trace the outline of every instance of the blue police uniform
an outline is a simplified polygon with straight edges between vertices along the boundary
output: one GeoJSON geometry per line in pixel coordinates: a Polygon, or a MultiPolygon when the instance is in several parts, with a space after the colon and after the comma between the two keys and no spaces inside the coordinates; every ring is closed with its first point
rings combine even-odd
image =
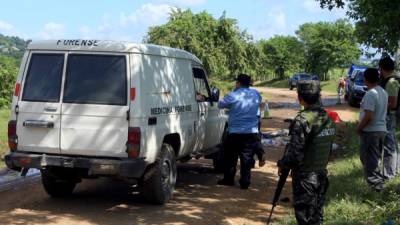
{"type": "Polygon", "coordinates": [[[234,185],[234,179],[236,172],[236,165],[239,157],[240,158],[241,166],[240,172],[241,176],[239,183],[243,189],[247,189],[250,184],[251,172],[251,168],[254,162],[253,159],[254,151],[258,148],[260,143],[258,122],[259,124],[259,108],[262,98],[260,94],[257,90],[246,87],[239,87],[224,97],[217,105],[221,108],[225,108],[229,109],[228,132],[228,136],[224,148],[224,156],[225,162],[224,177],[225,178],[218,183],[225,185],[234,185]]]}

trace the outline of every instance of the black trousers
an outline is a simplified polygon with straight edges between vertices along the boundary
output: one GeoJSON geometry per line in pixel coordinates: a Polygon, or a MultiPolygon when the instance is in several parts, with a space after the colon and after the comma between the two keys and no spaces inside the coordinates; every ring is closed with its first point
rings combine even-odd
{"type": "Polygon", "coordinates": [[[320,172],[293,172],[293,179],[292,183],[293,191],[293,204],[295,211],[296,220],[299,225],[319,225],[323,224],[323,207],[325,200],[325,195],[327,191],[329,184],[326,171],[320,172]]]}
{"type": "Polygon", "coordinates": [[[231,182],[233,182],[235,177],[238,158],[240,158],[240,166],[241,164],[240,173],[240,185],[245,187],[250,185],[251,173],[251,169],[254,163],[254,152],[260,145],[260,139],[258,134],[237,134],[233,133],[229,134],[225,143],[224,152],[224,160],[225,164],[224,173],[224,180],[231,182]]]}

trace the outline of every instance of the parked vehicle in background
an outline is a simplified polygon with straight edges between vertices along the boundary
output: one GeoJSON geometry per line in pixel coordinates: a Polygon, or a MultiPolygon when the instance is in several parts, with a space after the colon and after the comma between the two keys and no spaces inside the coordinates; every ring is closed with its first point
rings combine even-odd
{"type": "Polygon", "coordinates": [[[297,86],[297,82],[301,80],[319,80],[318,76],[305,73],[298,73],[289,78],[288,83],[289,89],[291,90],[295,87],[297,86]]]}
{"type": "Polygon", "coordinates": [[[177,175],[176,160],[187,161],[193,157],[217,155],[227,124],[227,115],[217,107],[219,91],[209,87],[207,76],[200,60],[192,54],[182,50],[159,46],[121,42],[89,40],[57,40],[33,42],[29,45],[22,61],[13,98],[11,117],[8,127],[10,153],[4,158],[8,167],[26,173],[29,168],[41,169],[43,187],[46,192],[53,197],[63,197],[72,193],[76,185],[84,178],[110,177],[121,179],[130,184],[138,184],[143,195],[149,202],[160,204],[168,202],[172,195],[177,175]]]}
{"type": "Polygon", "coordinates": [[[360,102],[365,94],[367,90],[367,87],[365,86],[364,79],[364,73],[365,69],[356,69],[358,70],[354,70],[347,82],[345,98],[350,106],[358,106],[360,102]]]}
{"type": "Polygon", "coordinates": [[[365,66],[361,66],[352,64],[349,69],[348,73],[348,77],[349,79],[355,75],[356,71],[360,70],[363,71],[369,67],[365,66]]]}

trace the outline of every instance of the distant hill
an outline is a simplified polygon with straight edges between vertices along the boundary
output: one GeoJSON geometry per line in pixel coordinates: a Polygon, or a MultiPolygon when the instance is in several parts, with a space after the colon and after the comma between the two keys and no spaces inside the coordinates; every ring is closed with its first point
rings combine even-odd
{"type": "Polygon", "coordinates": [[[1,34],[0,35],[0,55],[13,57],[19,60],[22,56],[27,46],[30,42],[32,40],[25,40],[18,37],[12,36],[5,36],[1,34]]]}

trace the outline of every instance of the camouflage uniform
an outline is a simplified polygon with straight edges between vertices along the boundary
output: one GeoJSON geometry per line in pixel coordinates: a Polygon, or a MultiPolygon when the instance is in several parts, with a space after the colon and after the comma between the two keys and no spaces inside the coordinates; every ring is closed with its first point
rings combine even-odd
{"type": "MultiPolygon", "coordinates": [[[[326,168],[328,161],[335,132],[335,127],[325,110],[318,104],[307,107],[296,116],[290,127],[290,141],[286,147],[286,151],[282,159],[278,161],[278,167],[292,170],[293,202],[296,218],[299,225],[306,225],[322,224],[323,218],[323,209],[325,194],[328,187],[328,181],[326,168]]],[[[298,93],[313,94],[319,94],[319,83],[312,81],[307,81],[298,85],[298,93]]]]}

